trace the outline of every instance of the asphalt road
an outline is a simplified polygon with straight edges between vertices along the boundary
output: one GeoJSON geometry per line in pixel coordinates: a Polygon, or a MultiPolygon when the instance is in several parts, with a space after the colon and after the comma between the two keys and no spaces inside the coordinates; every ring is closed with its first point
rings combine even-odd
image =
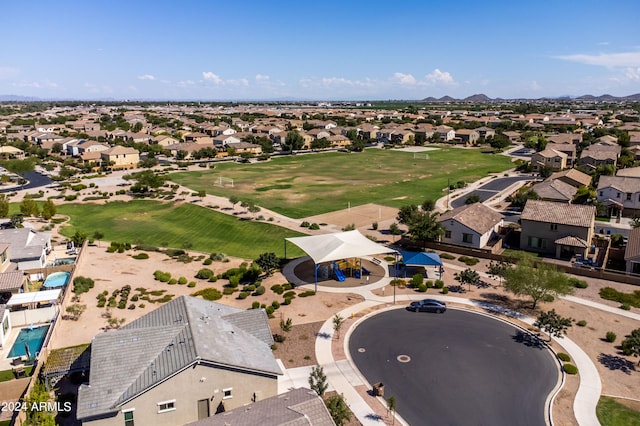
{"type": "Polygon", "coordinates": [[[516,182],[524,180],[532,180],[532,176],[516,176],[514,177],[506,177],[493,179],[475,190],[451,200],[450,204],[452,208],[456,208],[465,204],[466,198],[473,194],[478,195],[482,203],[507,188],[516,182]]]}
{"type": "Polygon", "coordinates": [[[557,382],[560,373],[558,365],[549,351],[522,341],[523,332],[513,326],[486,316],[464,311],[449,309],[445,314],[417,313],[397,309],[373,316],[355,329],[350,338],[349,351],[356,366],[371,384],[382,382],[384,386],[384,397],[395,396],[397,411],[410,425],[489,425],[494,426],[545,425],[544,408],[546,398],[557,382]],[[402,355],[410,357],[409,362],[402,362],[402,355]]]}
{"type": "Polygon", "coordinates": [[[24,178],[29,182],[22,187],[16,187],[10,188],[0,189],[0,193],[13,192],[18,190],[27,189],[32,189],[42,187],[51,184],[52,180],[47,176],[36,171],[32,171],[24,174],[24,178]]]}

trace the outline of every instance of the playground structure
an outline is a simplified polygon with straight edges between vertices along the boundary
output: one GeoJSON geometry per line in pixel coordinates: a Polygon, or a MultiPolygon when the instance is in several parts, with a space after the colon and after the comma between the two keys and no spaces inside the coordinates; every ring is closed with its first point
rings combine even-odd
{"type": "Polygon", "coordinates": [[[351,259],[345,259],[331,262],[332,270],[334,278],[338,281],[341,282],[345,281],[347,277],[359,279],[363,276],[371,275],[371,273],[368,269],[363,266],[360,258],[355,258],[351,259]]]}

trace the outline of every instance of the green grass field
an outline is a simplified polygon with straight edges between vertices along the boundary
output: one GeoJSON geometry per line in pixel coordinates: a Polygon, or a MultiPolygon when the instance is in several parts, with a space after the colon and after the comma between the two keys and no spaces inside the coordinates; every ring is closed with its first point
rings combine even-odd
{"type": "MultiPolygon", "coordinates": [[[[128,242],[133,245],[143,243],[158,246],[181,248],[189,243],[191,249],[206,252],[221,252],[228,255],[251,259],[256,259],[262,252],[273,252],[283,257],[283,239],[303,235],[265,222],[241,221],[234,217],[199,206],[188,204],[162,203],[155,201],[136,200],[128,202],[112,202],[104,205],[90,204],[67,204],[58,206],[58,213],[71,216],[70,226],[62,227],[62,234],[70,238],[77,230],[86,233],[90,238],[96,230],[102,232],[106,241],[128,242]]],[[[303,252],[291,244],[287,244],[287,257],[301,256],[303,252]]]]}
{"type": "Polygon", "coordinates": [[[619,403],[614,398],[604,397],[601,397],[597,406],[597,416],[602,426],[640,426],[640,412],[631,409],[619,403]]]}
{"type": "Polygon", "coordinates": [[[501,155],[484,154],[479,151],[444,147],[438,150],[426,152],[430,158],[413,158],[413,153],[388,150],[368,149],[361,153],[328,153],[279,157],[270,161],[251,164],[223,163],[210,170],[174,173],[169,176],[171,180],[197,191],[203,190],[210,194],[228,197],[235,195],[242,201],[249,201],[293,218],[300,218],[347,208],[349,202],[352,206],[373,203],[396,207],[411,203],[419,204],[428,198],[436,200],[442,196],[449,180],[453,184],[460,180],[471,182],[484,177],[489,173],[505,171],[513,166],[509,158],[501,155]],[[215,185],[216,179],[221,176],[234,179],[234,187],[220,187],[215,185]]]}

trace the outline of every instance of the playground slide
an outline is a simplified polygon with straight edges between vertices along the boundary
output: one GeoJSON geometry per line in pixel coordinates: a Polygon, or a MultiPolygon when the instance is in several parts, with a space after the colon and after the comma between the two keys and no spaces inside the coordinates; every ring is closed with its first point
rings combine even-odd
{"type": "Polygon", "coordinates": [[[372,273],[369,270],[364,267],[361,267],[363,275],[369,275],[372,273]]]}
{"type": "Polygon", "coordinates": [[[336,264],[334,264],[334,273],[337,281],[341,282],[346,280],[346,277],[336,264]]]}

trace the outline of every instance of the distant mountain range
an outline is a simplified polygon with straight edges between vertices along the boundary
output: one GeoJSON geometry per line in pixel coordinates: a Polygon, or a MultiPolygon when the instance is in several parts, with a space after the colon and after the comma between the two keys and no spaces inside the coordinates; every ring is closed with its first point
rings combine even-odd
{"type": "MultiPolygon", "coordinates": [[[[545,97],[535,99],[519,98],[513,99],[495,98],[491,98],[484,94],[477,94],[461,99],[454,98],[450,96],[444,96],[440,98],[429,97],[416,101],[430,103],[474,103],[478,104],[485,103],[517,102],[538,101],[577,101],[605,103],[608,102],[640,102],[640,93],[622,97],[618,97],[606,94],[600,96],[586,95],[575,97],[571,96],[545,97]]],[[[0,102],[81,102],[177,102],[190,102],[194,101],[209,102],[290,102],[297,103],[306,101],[302,99],[287,98],[255,100],[227,100],[223,101],[217,100],[161,100],[141,99],[119,100],[111,98],[99,99],[89,99],[79,100],[79,99],[43,98],[15,95],[0,95],[0,102]]],[[[413,101],[407,99],[406,102],[413,101]]]]}
{"type": "Polygon", "coordinates": [[[536,101],[567,100],[574,101],[597,102],[640,102],[640,93],[622,97],[618,97],[606,94],[600,96],[586,95],[575,97],[568,96],[558,97],[546,97],[535,99],[509,99],[497,98],[493,99],[484,94],[475,94],[463,99],[456,99],[449,96],[444,96],[440,98],[429,97],[421,100],[424,102],[443,103],[461,102],[468,103],[496,103],[508,101],[528,101],[526,100],[536,101]]]}

